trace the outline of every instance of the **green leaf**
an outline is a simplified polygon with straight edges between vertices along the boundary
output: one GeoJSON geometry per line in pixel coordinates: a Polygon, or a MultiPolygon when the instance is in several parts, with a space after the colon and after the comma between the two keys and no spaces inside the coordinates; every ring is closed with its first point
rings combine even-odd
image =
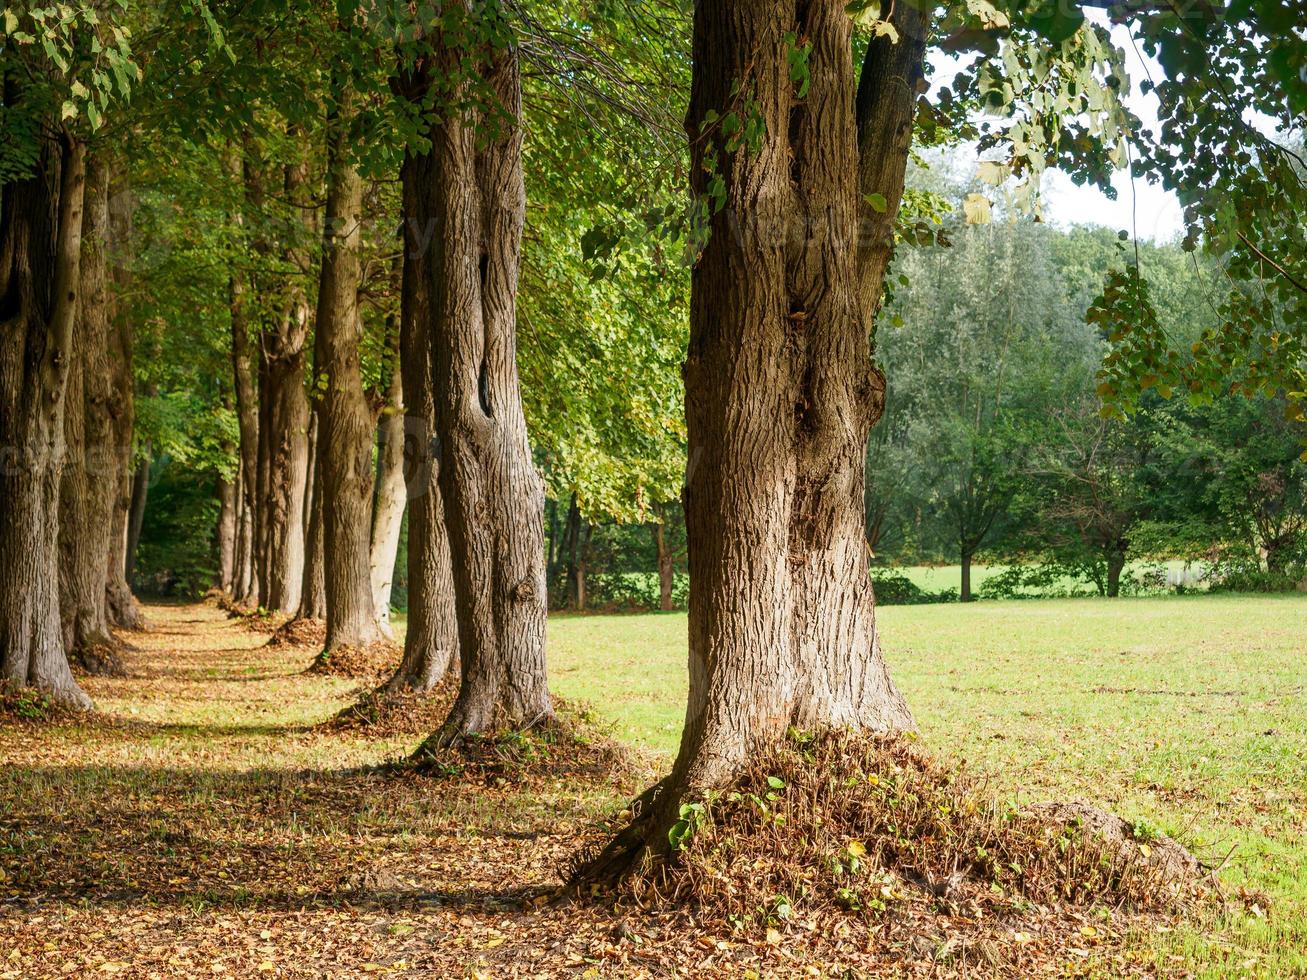
{"type": "Polygon", "coordinates": [[[868,193],[864,199],[873,209],[879,213],[886,213],[888,205],[885,196],[879,193],[868,193]]]}

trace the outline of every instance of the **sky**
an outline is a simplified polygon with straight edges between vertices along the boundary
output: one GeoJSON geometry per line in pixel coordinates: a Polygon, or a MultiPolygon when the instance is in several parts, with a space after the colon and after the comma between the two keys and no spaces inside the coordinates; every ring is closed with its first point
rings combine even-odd
{"type": "MultiPolygon", "coordinates": [[[[1113,181],[1118,197],[1113,201],[1095,187],[1076,185],[1063,171],[1052,169],[1045,173],[1043,188],[1044,220],[1059,227],[1077,224],[1100,225],[1116,230],[1126,230],[1142,239],[1166,242],[1183,236],[1182,209],[1175,195],[1143,179],[1132,180],[1127,171],[1118,171],[1113,181]]],[[[1155,79],[1163,76],[1159,65],[1131,43],[1129,32],[1123,26],[1112,28],[1113,39],[1126,53],[1126,65],[1132,89],[1124,101],[1148,129],[1156,131],[1158,124],[1156,95],[1142,95],[1138,87],[1149,71],[1155,79]]],[[[959,64],[952,56],[937,51],[931,54],[935,84],[951,80],[959,64]]],[[[1087,11],[1089,19],[1107,24],[1104,11],[1087,11]]]]}

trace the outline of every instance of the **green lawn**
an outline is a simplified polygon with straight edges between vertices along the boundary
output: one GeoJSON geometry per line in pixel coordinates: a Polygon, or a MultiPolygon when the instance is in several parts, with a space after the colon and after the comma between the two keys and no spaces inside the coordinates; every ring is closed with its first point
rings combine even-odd
{"type": "MultiPolygon", "coordinates": [[[[990,773],[995,791],[1027,799],[1083,797],[1132,819],[1143,818],[1185,840],[1204,859],[1218,864],[1235,848],[1223,875],[1235,911],[1217,927],[1149,937],[1164,971],[1192,964],[1202,976],[1307,976],[1307,597],[1189,596],[1108,601],[1092,599],[889,607],[880,611],[883,642],[892,670],[913,707],[927,744],[990,773]],[[1240,887],[1267,895],[1270,906],[1264,917],[1243,908],[1269,903],[1238,893],[1240,887]]],[[[683,613],[633,616],[561,616],[550,619],[551,686],[563,697],[590,702],[622,737],[661,753],[674,753],[682,724],[686,690],[686,625],[683,613]]]]}

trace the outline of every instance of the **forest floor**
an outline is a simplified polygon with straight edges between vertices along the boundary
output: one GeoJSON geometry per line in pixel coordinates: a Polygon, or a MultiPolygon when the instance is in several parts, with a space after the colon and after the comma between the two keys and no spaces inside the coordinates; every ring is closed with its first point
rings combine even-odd
{"type": "MultiPolygon", "coordinates": [[[[102,714],[91,720],[0,724],[0,976],[234,976],[633,977],[932,976],[967,971],[920,944],[855,932],[856,942],[818,942],[846,929],[836,922],[741,933],[689,911],[643,911],[588,902],[556,902],[562,869],[665,760],[684,690],[684,617],[567,617],[550,621],[554,687],[568,698],[591,699],[637,749],[628,766],[585,776],[541,767],[484,779],[431,777],[375,769],[412,751],[423,732],[323,726],[358,695],[357,681],[305,673],[313,649],[264,647],[267,636],[209,606],[150,607],[150,632],[132,635],[128,677],[84,679],[102,714]]],[[[1070,942],[1025,923],[993,922],[994,968],[970,967],[970,975],[1307,975],[1307,714],[1304,703],[1307,601],[1203,598],[1183,601],[1020,603],[885,610],[882,614],[891,659],[932,745],[995,773],[994,790],[1033,798],[1082,796],[1174,832],[1215,865],[1229,852],[1226,913],[1202,920],[1133,922],[1103,908],[1046,919],[1046,930],[1072,930],[1070,942]]],[[[931,934],[946,937],[957,923],[938,915],[931,934]]]]}

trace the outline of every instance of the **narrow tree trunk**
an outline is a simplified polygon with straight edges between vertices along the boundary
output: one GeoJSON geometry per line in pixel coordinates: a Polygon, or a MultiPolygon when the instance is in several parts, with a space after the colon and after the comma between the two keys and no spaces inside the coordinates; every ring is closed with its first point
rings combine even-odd
{"type": "Polygon", "coordinates": [[[226,595],[231,595],[234,583],[237,542],[237,487],[233,481],[220,475],[218,479],[217,492],[220,506],[216,533],[219,557],[219,575],[217,584],[220,591],[226,595]]]}
{"type": "Polygon", "coordinates": [[[585,612],[588,604],[588,558],[593,529],[592,524],[582,518],[578,530],[578,544],[576,556],[573,588],[574,592],[574,609],[579,612],[585,612]]]}
{"type": "Polygon", "coordinates": [[[872,364],[868,340],[893,242],[924,48],[922,16],[908,4],[893,8],[900,43],[872,40],[855,101],[851,22],[844,0],[808,0],[802,3],[701,0],[695,6],[693,87],[689,114],[694,188],[702,200],[715,173],[725,182],[725,207],[711,219],[710,237],[693,272],[690,339],[685,371],[689,448],[696,465],[684,492],[692,586],[689,613],[690,695],[680,752],[669,778],[646,797],[653,804],[585,872],[590,875],[622,874],[644,855],[668,851],[667,831],[684,798],[727,784],[760,745],[783,738],[790,727],[848,726],[883,732],[912,726],[912,715],[890,679],[880,648],[864,539],[864,468],[868,437],[883,408],[884,381],[872,364]],[[743,102],[740,80],[766,126],[759,146],[727,153],[713,122],[743,102]],[[809,43],[807,97],[798,96],[790,55],[795,36],[809,43]],[[881,211],[864,202],[871,192],[884,197],[881,211]]]}
{"type": "Polygon", "coordinates": [[[674,559],[667,544],[665,524],[661,522],[651,526],[655,544],[660,590],[660,611],[671,611],[674,607],[674,559]]]}
{"type": "Polygon", "coordinates": [[[398,331],[396,331],[395,359],[391,383],[377,428],[376,488],[372,526],[370,568],[374,607],[383,632],[389,640],[394,638],[390,628],[391,593],[406,502],[404,466],[405,420],[405,398],[399,361],[398,331]]]}
{"type": "Polygon", "coordinates": [[[326,621],[327,609],[325,586],[325,560],[323,512],[322,458],[320,408],[315,398],[309,439],[311,460],[306,516],[305,557],[300,607],[296,615],[296,620],[326,621]]]}
{"type": "Polygon", "coordinates": [[[1115,598],[1119,596],[1121,579],[1126,563],[1126,553],[1124,548],[1114,547],[1109,552],[1107,558],[1107,574],[1106,593],[1107,597],[1115,598]]]}
{"type": "MultiPolygon", "coordinates": [[[[108,365],[113,395],[109,410],[113,420],[113,467],[106,477],[114,492],[106,565],[106,605],[109,622],[118,628],[136,630],[144,628],[144,619],[126,577],[128,528],[134,482],[132,465],[135,415],[134,333],[130,316],[115,303],[110,332],[108,365]]],[[[131,285],[130,263],[134,199],[124,178],[119,175],[112,189],[109,211],[114,260],[112,271],[115,297],[126,295],[131,285]]]]}
{"type": "Polygon", "coordinates": [[[128,516],[126,548],[124,574],[129,586],[135,574],[137,555],[148,497],[151,464],[150,448],[147,444],[145,457],[140,461],[132,477],[130,504],[128,516]]]}
{"type": "MultiPolygon", "coordinates": [[[[85,173],[83,148],[65,135],[44,139],[34,176],[0,185],[0,441],[5,457],[0,464],[0,681],[37,688],[58,703],[88,709],[92,703],[72,677],[66,654],[59,609],[59,495],[65,448],[64,406],[79,288],[85,173]]],[[[0,89],[5,105],[20,95],[8,79],[2,79],[0,89]]]]}
{"type": "Polygon", "coordinates": [[[350,161],[343,112],[330,125],[326,221],[316,326],[322,344],[323,362],[315,368],[326,378],[320,411],[321,481],[323,503],[327,621],[325,656],[342,646],[361,646],[384,639],[375,612],[369,564],[369,537],[373,484],[371,452],[374,417],[363,388],[359,356],[362,327],[358,309],[362,205],[362,181],[350,161]]]}
{"type": "Polygon", "coordinates": [[[109,168],[100,159],[92,158],[87,167],[80,275],[80,298],[69,366],[64,410],[66,452],[59,503],[60,598],[65,648],[70,661],[90,671],[114,670],[116,641],[110,631],[106,607],[107,565],[116,493],[116,460],[111,403],[114,397],[109,348],[111,331],[106,260],[109,237],[109,168]]]}
{"type": "Polygon", "coordinates": [[[402,171],[405,224],[405,247],[401,294],[401,370],[408,414],[405,423],[405,473],[409,506],[408,547],[408,619],[403,662],[386,687],[392,690],[407,688],[428,692],[458,667],[458,641],[452,563],[437,472],[439,462],[433,450],[435,427],[428,325],[431,315],[431,257],[428,247],[434,205],[431,157],[406,156],[402,171]]]}
{"type": "Polygon", "coordinates": [[[960,601],[965,603],[973,601],[971,582],[972,553],[964,549],[961,553],[960,601]]]}
{"type": "MultiPolygon", "coordinates": [[[[525,207],[522,156],[520,74],[516,48],[488,52],[482,69],[486,92],[499,102],[493,120],[479,120],[463,105],[434,118],[431,132],[436,219],[432,271],[434,285],[430,331],[437,428],[442,449],[439,476],[452,552],[457,558],[454,575],[462,677],[459,694],[444,725],[428,744],[454,744],[470,733],[527,728],[553,716],[545,669],[546,586],[544,572],[543,485],[535,469],[528,440],[516,366],[516,298],[525,207]]],[[[435,71],[455,73],[461,52],[450,47],[441,51],[435,71]]],[[[457,7],[467,17],[493,16],[463,0],[457,7]]]]}
{"type": "MultiPolygon", "coordinates": [[[[232,367],[239,435],[240,471],[240,502],[239,551],[241,556],[237,566],[233,598],[238,605],[257,607],[260,603],[257,550],[255,529],[259,524],[259,400],[255,378],[255,362],[247,302],[248,284],[244,273],[235,270],[229,279],[232,367]]],[[[233,154],[231,160],[232,173],[243,189],[253,181],[247,176],[241,154],[233,154]]],[[[238,227],[243,227],[243,214],[238,212],[233,218],[238,227]]]]}
{"type": "Polygon", "coordinates": [[[579,555],[582,521],[577,499],[577,495],[573,493],[570,500],[564,534],[567,551],[567,570],[566,593],[567,605],[574,610],[578,607],[577,585],[578,581],[579,555]]]}

